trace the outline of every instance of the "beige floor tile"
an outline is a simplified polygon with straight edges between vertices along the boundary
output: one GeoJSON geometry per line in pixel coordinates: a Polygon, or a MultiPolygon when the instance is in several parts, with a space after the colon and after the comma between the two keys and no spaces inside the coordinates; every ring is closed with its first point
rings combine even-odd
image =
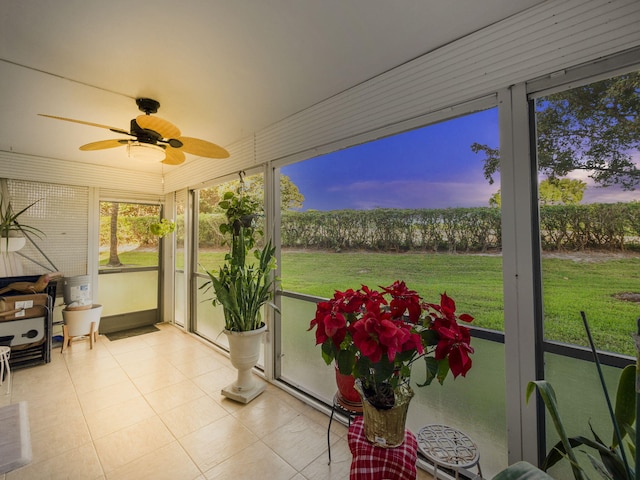
{"type": "Polygon", "coordinates": [[[328,465],[328,457],[322,455],[318,456],[315,460],[300,472],[307,480],[341,480],[348,479],[349,475],[352,457],[346,440],[342,438],[332,444],[332,461],[328,465]]]}
{"type": "Polygon", "coordinates": [[[82,370],[79,372],[71,375],[73,383],[77,392],[82,393],[88,392],[106,387],[129,380],[129,378],[123,369],[119,365],[112,368],[104,368],[97,371],[93,369],[89,370],[82,370]]]}
{"type": "Polygon", "coordinates": [[[107,475],[107,479],[120,480],[193,480],[203,478],[200,471],[187,454],[178,442],[173,442],[117,469],[107,475]]]}
{"type": "Polygon", "coordinates": [[[176,438],[181,438],[202,428],[230,414],[216,402],[208,396],[202,396],[190,402],[181,405],[171,410],[161,413],[160,416],[163,421],[176,438]]]}
{"type": "Polygon", "coordinates": [[[78,393],[78,398],[82,407],[83,411],[87,414],[122,403],[126,401],[141,395],[140,391],[136,387],[130,380],[129,380],[98,389],[83,393],[78,393]]]}
{"type": "Polygon", "coordinates": [[[274,431],[293,420],[298,414],[298,412],[286,404],[280,401],[278,397],[265,392],[250,403],[233,413],[245,426],[260,438],[269,433],[274,431]]]}
{"type": "Polygon", "coordinates": [[[144,341],[144,335],[140,336],[121,339],[115,341],[111,341],[107,338],[104,345],[109,352],[114,355],[114,356],[148,348],[149,345],[144,341]]]}
{"type": "Polygon", "coordinates": [[[190,381],[178,370],[172,366],[168,366],[167,368],[161,371],[155,371],[146,375],[134,378],[132,380],[139,390],[144,394],[159,390],[169,386],[173,386],[185,381],[190,381]]]}
{"type": "Polygon", "coordinates": [[[298,472],[262,442],[258,442],[248,446],[225,461],[204,473],[207,480],[217,480],[233,478],[235,480],[254,480],[259,478],[284,480],[293,478],[298,472]]]}
{"type": "Polygon", "coordinates": [[[117,362],[121,365],[125,365],[151,359],[155,359],[158,357],[157,352],[153,350],[150,346],[145,346],[144,348],[140,348],[133,350],[121,353],[112,353],[117,362]]]}
{"type": "Polygon", "coordinates": [[[129,377],[129,378],[133,379],[152,374],[157,373],[172,367],[172,366],[165,358],[151,358],[138,362],[122,365],[122,368],[129,377]]]}
{"type": "Polygon", "coordinates": [[[97,439],[150,418],[154,417],[156,413],[142,396],[138,396],[112,406],[107,407],[93,412],[88,412],[85,416],[88,427],[93,439],[97,439]]]}
{"type": "MultiPolygon", "coordinates": [[[[300,471],[320,456],[328,460],[327,451],[327,426],[322,426],[310,420],[309,418],[299,414],[294,419],[275,431],[264,436],[261,440],[297,470],[300,471]]],[[[341,438],[334,434],[330,434],[330,439],[333,444],[341,438]]]]}
{"type": "Polygon", "coordinates": [[[42,401],[27,401],[28,412],[30,428],[32,434],[45,430],[59,426],[62,421],[72,422],[76,420],[83,421],[84,415],[76,396],[68,397],[62,402],[54,401],[50,402],[42,401]]]}
{"type": "Polygon", "coordinates": [[[221,390],[237,379],[237,372],[229,365],[216,369],[205,374],[196,377],[192,379],[202,390],[216,400],[221,401],[222,399],[221,390]]]}
{"type": "Polygon", "coordinates": [[[92,480],[105,479],[104,474],[93,445],[89,443],[73,450],[68,451],[62,454],[41,462],[33,463],[7,474],[5,480],[33,480],[37,479],[58,480],[92,480]]]}
{"type": "Polygon", "coordinates": [[[171,363],[182,373],[189,378],[194,378],[208,373],[225,366],[228,362],[214,355],[207,355],[192,359],[186,360],[186,361],[178,359],[170,359],[171,363]]]}
{"type": "Polygon", "coordinates": [[[35,463],[47,460],[71,450],[76,449],[83,445],[91,443],[92,439],[86,424],[84,418],[76,416],[66,418],[62,409],[55,423],[36,431],[32,438],[32,461],[35,463]]]}
{"type": "MultiPolygon", "coordinates": [[[[99,355],[92,352],[92,355],[86,355],[72,356],[66,352],[65,352],[64,356],[67,361],[67,367],[72,377],[79,375],[99,374],[103,371],[120,366],[113,356],[107,350],[103,350],[99,355]]],[[[76,355],[74,351],[72,355],[76,355]]]]}
{"type": "Polygon", "coordinates": [[[153,452],[172,442],[174,438],[158,417],[152,417],[98,439],[94,441],[97,452],[105,472],[109,473],[118,468],[141,457],[153,452]]]}
{"type": "Polygon", "coordinates": [[[189,402],[205,395],[205,393],[194,383],[190,380],[184,380],[184,381],[164,387],[146,394],[145,397],[154,410],[158,413],[165,412],[185,403],[189,402]]]}
{"type": "Polygon", "coordinates": [[[201,470],[206,471],[247,447],[257,442],[258,438],[245,427],[236,419],[228,415],[180,439],[180,443],[201,470]]]}

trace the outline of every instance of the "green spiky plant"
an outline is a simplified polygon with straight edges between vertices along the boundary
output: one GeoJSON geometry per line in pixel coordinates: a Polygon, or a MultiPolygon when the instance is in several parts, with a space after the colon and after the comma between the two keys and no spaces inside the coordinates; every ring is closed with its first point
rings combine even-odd
{"type": "Polygon", "coordinates": [[[629,463],[626,451],[636,454],[636,432],[634,426],[636,418],[636,392],[635,388],[637,365],[631,364],[622,369],[618,382],[615,409],[611,405],[585,315],[581,312],[585,328],[590,341],[601,384],[605,395],[614,431],[610,445],[604,442],[589,423],[593,439],[582,436],[569,437],[560,416],[554,390],[550,383],[544,380],[529,382],[526,393],[527,403],[535,390],[540,396],[552,420],[560,440],[548,453],[541,470],[525,462],[518,462],[495,476],[493,480],[509,480],[524,479],[535,480],[552,478],[544,472],[565,458],[570,463],[575,480],[588,480],[588,476],[577,455],[584,454],[597,473],[605,480],[636,480],[636,473],[629,463]],[[588,451],[578,447],[589,447],[588,451]]]}
{"type": "Polygon", "coordinates": [[[42,231],[34,227],[22,224],[18,221],[19,217],[25,213],[39,201],[39,199],[21,210],[16,212],[13,207],[10,201],[5,203],[4,199],[0,196],[0,236],[6,243],[8,249],[9,237],[13,235],[19,236],[20,234],[29,233],[33,234],[40,238],[45,235],[42,231]]]}
{"type": "Polygon", "coordinates": [[[242,195],[241,189],[237,192],[226,192],[218,206],[224,210],[227,222],[220,225],[220,231],[224,236],[230,235],[230,252],[225,255],[225,262],[217,272],[206,271],[210,279],[201,288],[214,290],[213,305],[222,305],[225,319],[225,329],[229,331],[244,332],[257,329],[262,326],[261,309],[267,303],[277,310],[276,306],[270,302],[275,281],[272,272],[276,267],[275,248],[270,240],[261,248],[256,246],[263,233],[254,223],[261,209],[260,204],[249,197],[242,195]]]}

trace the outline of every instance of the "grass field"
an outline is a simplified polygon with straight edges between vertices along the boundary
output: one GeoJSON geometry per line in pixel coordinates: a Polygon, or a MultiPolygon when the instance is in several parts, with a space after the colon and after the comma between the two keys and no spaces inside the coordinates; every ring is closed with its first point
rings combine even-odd
{"type": "MultiPolygon", "coordinates": [[[[502,258],[498,255],[433,254],[339,253],[312,251],[285,251],[282,256],[281,269],[281,285],[284,290],[329,298],[336,289],[358,288],[363,283],[371,287],[388,286],[396,280],[403,280],[427,301],[439,303],[439,294],[445,292],[455,300],[459,312],[467,312],[475,317],[474,326],[503,331],[503,297],[502,258]]],[[[551,256],[543,258],[543,282],[545,333],[547,339],[588,346],[579,311],[585,311],[589,320],[596,345],[599,349],[635,356],[634,343],[630,336],[636,330],[636,319],[640,317],[640,303],[616,298],[621,293],[640,293],[640,255],[595,255],[551,256]]],[[[151,264],[148,253],[132,251],[120,255],[121,262],[128,264],[151,264]]],[[[198,262],[207,268],[214,268],[224,257],[224,252],[202,252],[198,262]]]]}

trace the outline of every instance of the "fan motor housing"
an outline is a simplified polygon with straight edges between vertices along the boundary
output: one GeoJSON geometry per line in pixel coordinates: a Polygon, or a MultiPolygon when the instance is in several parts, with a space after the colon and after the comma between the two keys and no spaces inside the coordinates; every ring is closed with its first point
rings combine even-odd
{"type": "Polygon", "coordinates": [[[160,108],[160,103],[153,99],[141,97],[136,99],[136,103],[139,109],[143,112],[148,115],[153,113],[157,113],[159,106],[160,108]]]}

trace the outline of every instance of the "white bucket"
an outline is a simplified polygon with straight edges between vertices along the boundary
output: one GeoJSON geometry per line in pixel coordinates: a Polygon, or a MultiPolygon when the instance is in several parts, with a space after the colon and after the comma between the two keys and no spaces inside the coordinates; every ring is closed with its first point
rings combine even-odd
{"type": "Polygon", "coordinates": [[[67,307],[76,308],[91,308],[92,304],[92,299],[90,277],[89,275],[81,275],[83,276],[67,277],[63,278],[63,288],[64,302],[67,307]]]}

